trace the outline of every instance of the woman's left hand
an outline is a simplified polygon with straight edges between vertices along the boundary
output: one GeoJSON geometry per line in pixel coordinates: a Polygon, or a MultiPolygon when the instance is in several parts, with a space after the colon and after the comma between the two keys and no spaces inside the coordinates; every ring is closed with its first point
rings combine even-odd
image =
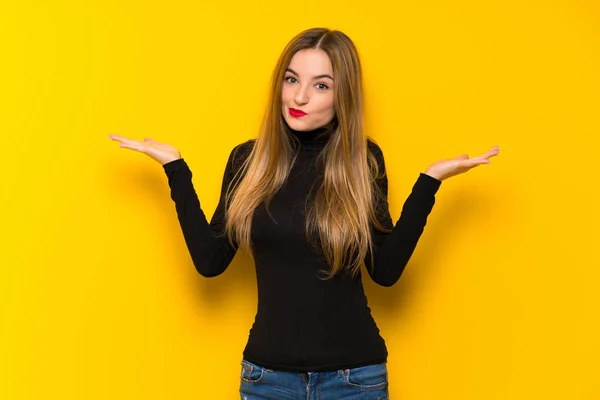
{"type": "Polygon", "coordinates": [[[424,173],[432,177],[441,181],[448,178],[465,172],[481,164],[491,164],[490,158],[499,155],[500,146],[495,146],[487,152],[479,156],[471,158],[466,154],[461,155],[451,159],[438,161],[430,165],[424,173]]]}

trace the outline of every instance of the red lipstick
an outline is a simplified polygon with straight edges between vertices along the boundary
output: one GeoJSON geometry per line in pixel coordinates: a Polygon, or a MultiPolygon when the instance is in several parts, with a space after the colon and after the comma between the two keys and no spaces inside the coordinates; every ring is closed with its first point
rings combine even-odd
{"type": "Polygon", "coordinates": [[[300,110],[292,108],[289,108],[289,112],[291,116],[297,118],[307,115],[306,113],[300,110]]]}

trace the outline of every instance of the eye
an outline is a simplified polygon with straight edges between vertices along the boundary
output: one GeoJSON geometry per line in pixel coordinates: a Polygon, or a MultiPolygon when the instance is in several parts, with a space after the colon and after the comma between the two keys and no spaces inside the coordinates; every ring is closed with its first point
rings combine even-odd
{"type": "Polygon", "coordinates": [[[318,83],[317,86],[323,86],[318,88],[320,89],[318,90],[327,90],[329,88],[326,84],[322,83],[318,83]]]}
{"type": "Polygon", "coordinates": [[[288,76],[284,78],[288,83],[296,83],[294,82],[290,82],[290,79],[293,79],[295,82],[296,78],[292,76],[288,76]]]}

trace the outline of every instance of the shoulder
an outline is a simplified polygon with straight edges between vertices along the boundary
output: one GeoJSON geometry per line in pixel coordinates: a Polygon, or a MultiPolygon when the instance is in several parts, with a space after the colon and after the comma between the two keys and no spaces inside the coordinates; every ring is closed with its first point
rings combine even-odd
{"type": "Polygon", "coordinates": [[[374,158],[380,168],[380,169],[385,167],[384,156],[383,151],[379,144],[373,139],[369,137],[367,139],[367,146],[368,152],[371,156],[368,158],[372,157],[374,158]]]}
{"type": "Polygon", "coordinates": [[[246,156],[249,154],[253,147],[256,140],[257,139],[250,139],[246,141],[235,145],[231,151],[230,155],[231,157],[246,156]]]}
{"type": "Polygon", "coordinates": [[[229,157],[229,163],[236,163],[240,161],[244,161],[250,153],[255,143],[256,139],[250,139],[246,141],[238,144],[234,146],[230,152],[229,157]]]}
{"type": "Polygon", "coordinates": [[[243,164],[248,157],[255,143],[256,139],[250,139],[234,146],[230,152],[227,164],[227,168],[232,171],[237,171],[243,164]]]}
{"type": "Polygon", "coordinates": [[[383,158],[383,151],[379,144],[373,139],[369,137],[367,139],[367,145],[368,151],[378,158],[383,158]]]}

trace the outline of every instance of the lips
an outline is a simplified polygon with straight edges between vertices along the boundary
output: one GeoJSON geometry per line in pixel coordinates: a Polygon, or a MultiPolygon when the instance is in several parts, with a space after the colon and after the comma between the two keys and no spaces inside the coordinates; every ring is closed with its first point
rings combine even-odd
{"type": "Polygon", "coordinates": [[[300,110],[292,108],[289,108],[289,111],[290,115],[297,118],[300,117],[307,115],[308,114],[300,110]]]}

